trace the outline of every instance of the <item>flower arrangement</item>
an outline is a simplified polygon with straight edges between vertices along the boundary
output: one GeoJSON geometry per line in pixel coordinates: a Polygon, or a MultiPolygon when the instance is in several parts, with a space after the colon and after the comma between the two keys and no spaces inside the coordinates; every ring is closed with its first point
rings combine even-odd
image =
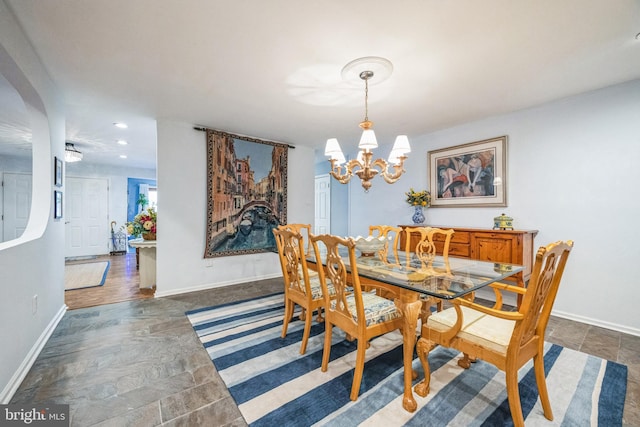
{"type": "Polygon", "coordinates": [[[425,190],[416,192],[412,187],[409,191],[405,193],[407,197],[406,200],[409,205],[414,206],[421,206],[426,207],[430,206],[431,199],[431,195],[429,191],[425,190]]]}
{"type": "Polygon", "coordinates": [[[127,230],[128,234],[132,236],[137,237],[144,233],[156,233],[157,213],[153,207],[151,207],[146,210],[141,212],[135,216],[133,222],[126,222],[127,230]]]}

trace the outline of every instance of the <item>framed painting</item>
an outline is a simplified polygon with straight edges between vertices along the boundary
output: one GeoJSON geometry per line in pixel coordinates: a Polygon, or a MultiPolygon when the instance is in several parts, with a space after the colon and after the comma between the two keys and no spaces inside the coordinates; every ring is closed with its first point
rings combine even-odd
{"type": "Polygon", "coordinates": [[[206,129],[207,139],[207,221],[205,258],[258,253],[263,252],[273,252],[277,250],[272,228],[287,222],[287,175],[288,145],[214,130],[206,129]]]}
{"type": "Polygon", "coordinates": [[[57,219],[62,218],[63,214],[63,193],[60,191],[54,191],[54,218],[57,219]]]}
{"type": "Polygon", "coordinates": [[[432,196],[431,207],[488,207],[492,206],[501,207],[507,206],[507,135],[494,138],[427,152],[428,153],[429,187],[432,196]]]}
{"type": "Polygon", "coordinates": [[[55,186],[60,187],[62,186],[63,180],[63,164],[62,159],[58,158],[59,157],[54,157],[54,182],[55,186]]]}

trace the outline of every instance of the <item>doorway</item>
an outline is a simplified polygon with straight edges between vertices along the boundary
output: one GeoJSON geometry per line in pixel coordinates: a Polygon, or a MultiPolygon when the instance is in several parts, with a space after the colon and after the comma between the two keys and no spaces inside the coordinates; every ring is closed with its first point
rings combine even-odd
{"type": "Polygon", "coordinates": [[[315,176],[315,204],[314,227],[314,234],[330,234],[331,230],[331,195],[330,178],[329,174],[315,176]]]}
{"type": "Polygon", "coordinates": [[[0,214],[2,214],[2,227],[0,227],[0,242],[11,240],[20,237],[26,228],[29,219],[31,204],[32,174],[18,173],[4,173],[2,176],[2,195],[0,198],[0,214]]]}
{"type": "Polygon", "coordinates": [[[97,178],[77,178],[67,177],[65,183],[65,196],[63,214],[65,221],[65,258],[71,258],[104,255],[109,253],[109,246],[110,238],[108,226],[109,217],[108,202],[108,180],[97,178]]]}

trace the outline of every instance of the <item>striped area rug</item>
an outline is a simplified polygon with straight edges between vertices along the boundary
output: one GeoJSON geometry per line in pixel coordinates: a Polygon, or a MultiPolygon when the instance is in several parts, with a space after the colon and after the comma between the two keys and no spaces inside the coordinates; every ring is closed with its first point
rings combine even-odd
{"type": "MultiPolygon", "coordinates": [[[[418,404],[417,412],[409,413],[402,408],[403,379],[402,350],[402,336],[396,332],[374,339],[368,349],[360,396],[356,402],[350,402],[349,396],[355,363],[356,343],[346,341],[343,332],[334,327],[334,339],[328,371],[320,372],[325,325],[314,322],[306,354],[299,355],[303,324],[295,317],[285,339],[280,338],[284,308],[282,293],[251,300],[191,311],[186,313],[195,330],[246,420],[251,426],[352,426],[357,425],[386,426],[493,426],[512,425],[505,387],[504,374],[488,363],[478,361],[467,371],[457,366],[458,352],[439,347],[431,352],[429,358],[432,371],[431,390],[425,399],[414,394],[418,404]]],[[[538,399],[532,364],[524,366],[519,374],[521,399],[527,426],[612,426],[621,425],[626,391],[627,370],[625,366],[555,345],[547,344],[545,358],[547,381],[554,418],[552,422],[545,419],[538,399]]],[[[413,365],[421,380],[423,372],[417,357],[413,365]]]]}

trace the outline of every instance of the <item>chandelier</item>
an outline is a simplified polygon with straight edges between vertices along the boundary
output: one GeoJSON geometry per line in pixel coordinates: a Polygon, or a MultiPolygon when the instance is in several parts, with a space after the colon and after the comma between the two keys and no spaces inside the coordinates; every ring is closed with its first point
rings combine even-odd
{"type": "Polygon", "coordinates": [[[82,152],[76,149],[73,143],[66,142],[65,145],[65,154],[64,156],[65,162],[77,162],[82,160],[83,156],[82,152]]]}
{"type": "Polygon", "coordinates": [[[387,183],[395,183],[401,176],[404,171],[403,166],[404,162],[407,158],[406,154],[411,151],[407,135],[398,135],[387,161],[380,158],[373,160],[373,149],[378,147],[377,139],[372,128],[373,124],[368,118],[368,96],[369,82],[378,72],[383,79],[389,76],[393,68],[391,63],[387,59],[376,57],[366,57],[352,61],[345,66],[342,71],[343,78],[347,78],[350,72],[356,71],[359,78],[365,81],[365,118],[359,125],[363,130],[358,146],[360,150],[356,159],[346,161],[345,157],[336,138],[328,138],[325,149],[325,155],[330,157],[331,169],[330,173],[338,182],[345,184],[349,182],[355,173],[360,179],[366,193],[372,185],[371,180],[379,173],[387,183]]]}

